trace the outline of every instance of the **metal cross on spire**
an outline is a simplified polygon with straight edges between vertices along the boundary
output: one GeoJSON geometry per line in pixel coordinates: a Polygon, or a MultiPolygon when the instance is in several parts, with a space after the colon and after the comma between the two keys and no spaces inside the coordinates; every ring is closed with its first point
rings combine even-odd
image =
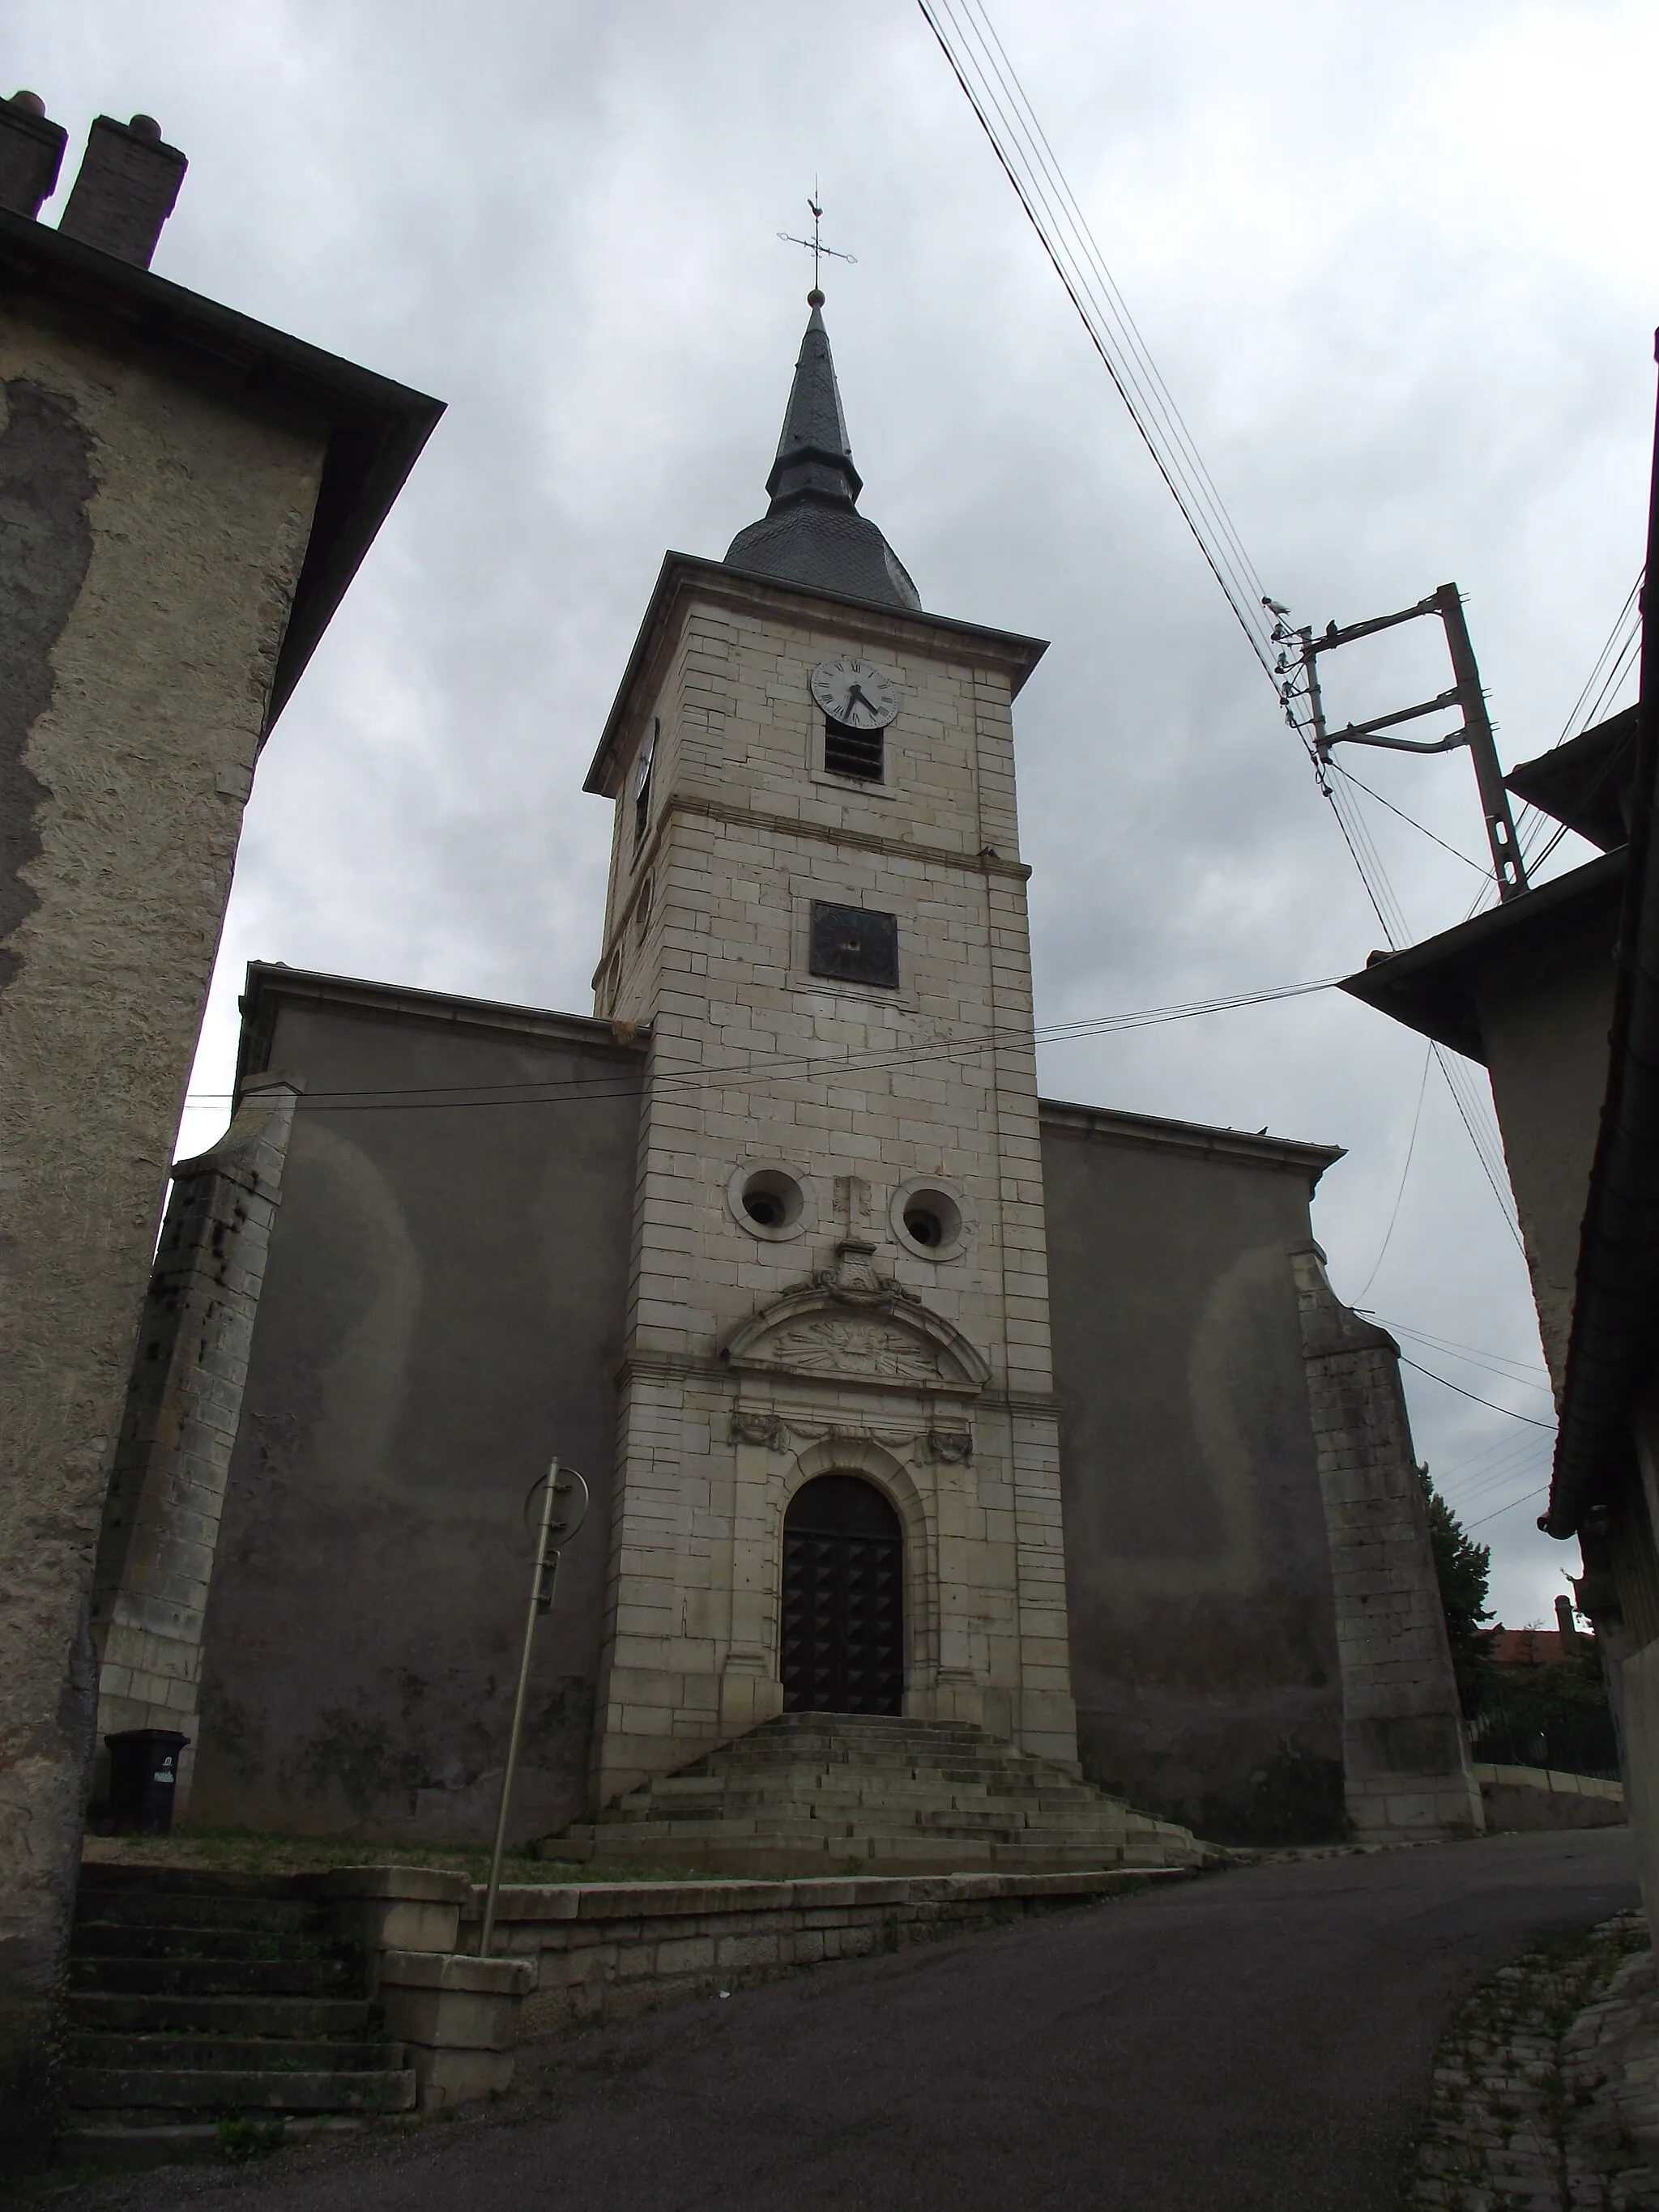
{"type": "Polygon", "coordinates": [[[781,240],[796,244],[814,252],[814,271],[812,292],[809,303],[817,307],[823,302],[820,284],[820,265],[822,258],[839,258],[849,264],[856,264],[857,256],[823,246],[821,239],[822,210],[816,179],[814,190],[807,203],[813,219],[813,236],[810,240],[781,230],[777,234],[781,240]]]}

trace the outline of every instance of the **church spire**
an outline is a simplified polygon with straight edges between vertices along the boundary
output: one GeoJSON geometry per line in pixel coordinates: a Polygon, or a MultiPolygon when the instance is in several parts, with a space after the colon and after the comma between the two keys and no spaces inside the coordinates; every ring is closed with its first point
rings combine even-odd
{"type": "Polygon", "coordinates": [[[822,308],[824,296],[816,286],[807,297],[811,315],[802,340],[776,455],[765,484],[771,501],[765,518],[739,532],[726,555],[726,565],[870,602],[918,610],[921,603],[915,585],[875,525],[855,511],[863,484],[854,462],[822,308]]]}
{"type": "Polygon", "coordinates": [[[821,312],[824,295],[816,288],[807,295],[811,313],[802,341],[775,463],[765,486],[772,500],[771,514],[804,498],[820,498],[854,506],[863,483],[854,466],[828,337],[821,312]]]}

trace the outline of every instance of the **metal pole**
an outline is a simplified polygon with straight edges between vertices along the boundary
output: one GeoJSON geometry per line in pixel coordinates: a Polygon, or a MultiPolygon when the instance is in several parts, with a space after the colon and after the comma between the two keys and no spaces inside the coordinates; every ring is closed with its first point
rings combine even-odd
{"type": "Polygon", "coordinates": [[[1329,760],[1329,748],[1317,664],[1317,648],[1313,645],[1310,626],[1297,631],[1307,684],[1307,690],[1316,741],[1316,751],[1322,765],[1329,760]]]}
{"type": "Polygon", "coordinates": [[[559,1556],[556,1550],[549,1557],[549,1540],[556,1512],[560,1462],[555,1458],[545,1480],[545,1492],[536,1547],[536,1568],[532,1580],[487,1888],[479,1956],[490,1955],[511,1798],[527,1699],[535,1630],[538,1616],[550,1607],[559,1556]]]}
{"type": "Polygon", "coordinates": [[[1478,670],[1455,583],[1438,586],[1434,599],[1443,619],[1484,814],[1500,901],[1507,901],[1524,893],[1528,886],[1478,670]]]}

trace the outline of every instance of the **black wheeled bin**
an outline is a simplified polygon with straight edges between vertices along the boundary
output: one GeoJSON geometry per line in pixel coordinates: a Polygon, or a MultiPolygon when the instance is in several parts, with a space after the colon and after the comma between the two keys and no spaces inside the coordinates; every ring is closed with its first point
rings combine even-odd
{"type": "Polygon", "coordinates": [[[109,1823],[117,1832],[165,1835],[170,1832],[179,1757],[191,1738],[175,1731],[147,1729],[117,1732],[104,1738],[110,1753],[109,1823]]]}

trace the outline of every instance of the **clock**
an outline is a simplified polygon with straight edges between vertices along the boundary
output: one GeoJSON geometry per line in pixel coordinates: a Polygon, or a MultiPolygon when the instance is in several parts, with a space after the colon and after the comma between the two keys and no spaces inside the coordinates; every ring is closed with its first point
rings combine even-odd
{"type": "Polygon", "coordinates": [[[820,663],[811,673],[810,686],[813,698],[830,719],[848,728],[868,730],[881,728],[891,722],[900,708],[901,695],[897,686],[879,667],[851,657],[843,657],[820,663]]]}

